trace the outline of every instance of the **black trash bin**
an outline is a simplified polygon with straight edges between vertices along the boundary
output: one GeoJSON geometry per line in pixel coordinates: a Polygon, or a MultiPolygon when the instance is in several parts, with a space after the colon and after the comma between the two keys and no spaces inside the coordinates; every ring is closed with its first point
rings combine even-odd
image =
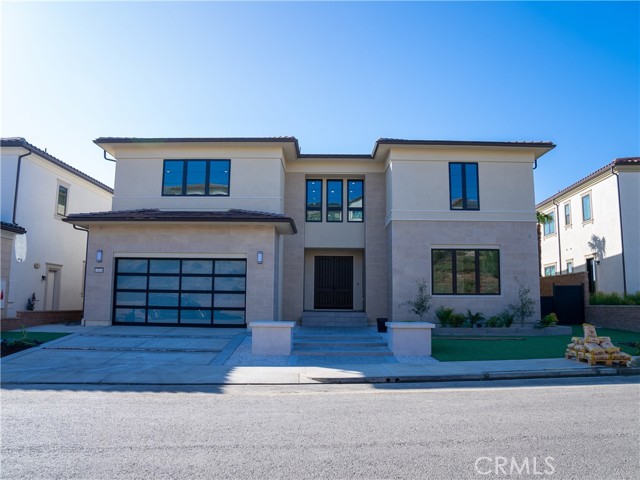
{"type": "Polygon", "coordinates": [[[388,320],[387,318],[377,318],[377,331],[380,333],[385,333],[387,332],[387,328],[386,323],[388,320]]]}

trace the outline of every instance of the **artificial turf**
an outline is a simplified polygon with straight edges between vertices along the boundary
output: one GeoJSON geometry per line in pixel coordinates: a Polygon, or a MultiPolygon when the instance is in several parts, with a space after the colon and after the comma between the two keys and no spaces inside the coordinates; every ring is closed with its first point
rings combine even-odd
{"type": "MultiPolygon", "coordinates": [[[[541,336],[533,337],[529,336],[499,337],[447,337],[435,336],[432,340],[432,356],[440,361],[464,361],[497,360],[533,359],[546,358],[563,358],[567,344],[571,342],[571,336],[560,335],[562,336],[541,336]]],[[[602,328],[597,330],[598,336],[609,336],[614,344],[631,355],[638,355],[638,348],[627,344],[640,342],[640,333],[620,330],[602,328]]],[[[574,326],[572,336],[583,336],[583,330],[581,326],[574,326]]]]}

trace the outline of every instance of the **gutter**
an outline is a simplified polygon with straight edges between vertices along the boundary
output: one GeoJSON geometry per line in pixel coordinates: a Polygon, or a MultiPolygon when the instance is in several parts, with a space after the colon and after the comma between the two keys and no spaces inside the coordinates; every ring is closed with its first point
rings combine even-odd
{"type": "Polygon", "coordinates": [[[21,169],[21,164],[22,158],[30,155],[33,153],[31,149],[23,146],[28,152],[28,153],[19,156],[18,159],[16,177],[14,194],[14,198],[12,219],[12,223],[17,225],[16,218],[17,206],[19,186],[20,173],[21,169]]]}
{"type": "Polygon", "coordinates": [[[625,297],[627,294],[626,270],[625,259],[624,236],[623,231],[622,206],[620,192],[619,174],[615,170],[615,165],[611,167],[611,173],[616,176],[617,188],[618,203],[620,219],[621,248],[622,269],[623,281],[623,290],[625,297]]]}

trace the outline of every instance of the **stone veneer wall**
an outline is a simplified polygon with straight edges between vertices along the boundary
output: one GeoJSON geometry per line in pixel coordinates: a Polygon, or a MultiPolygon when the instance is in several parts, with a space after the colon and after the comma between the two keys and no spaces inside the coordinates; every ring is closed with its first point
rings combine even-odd
{"type": "Polygon", "coordinates": [[[246,323],[257,320],[277,320],[277,306],[274,299],[276,269],[274,263],[276,259],[274,226],[219,226],[188,224],[167,224],[93,226],[90,230],[85,297],[85,325],[91,326],[110,325],[112,320],[112,302],[114,275],[114,256],[125,253],[130,254],[134,253],[144,257],[153,257],[160,253],[180,257],[198,256],[203,257],[215,257],[222,254],[246,256],[247,262],[246,323]],[[95,260],[97,248],[104,251],[104,261],[98,265],[95,260]],[[262,266],[256,263],[256,251],[264,251],[264,260],[262,266]],[[104,273],[94,273],[94,267],[104,267],[104,273]]]}
{"type": "Polygon", "coordinates": [[[365,178],[365,250],[364,254],[365,268],[365,308],[370,324],[376,324],[376,318],[388,317],[388,265],[387,234],[385,226],[386,204],[386,175],[382,173],[369,174],[365,178]]]}
{"type": "Polygon", "coordinates": [[[500,250],[501,274],[501,294],[496,296],[465,295],[455,296],[434,295],[428,320],[433,320],[435,310],[440,306],[450,307],[463,314],[468,309],[481,312],[488,316],[500,313],[511,303],[515,303],[518,298],[519,281],[530,287],[530,294],[536,305],[535,312],[529,321],[534,324],[540,317],[540,287],[538,269],[536,226],[534,222],[497,222],[493,221],[475,222],[433,221],[392,221],[389,226],[391,268],[390,289],[390,304],[391,318],[396,321],[410,318],[411,314],[400,304],[416,297],[417,289],[416,282],[425,279],[431,293],[431,249],[435,247],[450,248],[490,248],[497,246],[500,250]]]}
{"type": "Polygon", "coordinates": [[[305,192],[306,186],[305,175],[301,173],[286,173],[285,178],[285,193],[284,214],[294,219],[298,230],[297,234],[284,237],[283,260],[283,312],[282,316],[284,320],[291,320],[299,322],[304,308],[304,266],[305,205],[305,192]]]}
{"type": "Polygon", "coordinates": [[[585,312],[586,322],[600,327],[627,330],[635,332],[640,332],[640,306],[626,305],[586,305],[585,312]]]}

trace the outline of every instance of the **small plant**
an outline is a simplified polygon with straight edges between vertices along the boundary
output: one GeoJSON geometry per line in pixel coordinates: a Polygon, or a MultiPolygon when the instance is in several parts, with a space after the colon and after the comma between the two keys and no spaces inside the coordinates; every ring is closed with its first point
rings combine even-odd
{"type": "Polygon", "coordinates": [[[500,315],[495,315],[490,317],[487,321],[486,326],[490,328],[495,328],[504,327],[504,322],[500,315]]]}
{"type": "Polygon", "coordinates": [[[513,312],[508,309],[498,315],[500,318],[503,326],[507,328],[510,328],[515,318],[513,312]]]}
{"type": "Polygon", "coordinates": [[[446,327],[450,325],[450,319],[454,311],[452,308],[448,308],[441,306],[435,312],[436,317],[438,320],[441,327],[446,327]]]}
{"type": "Polygon", "coordinates": [[[35,302],[39,300],[36,299],[35,291],[31,296],[27,298],[26,306],[26,310],[31,311],[33,311],[35,308],[35,302]]]}
{"type": "Polygon", "coordinates": [[[513,312],[515,319],[520,321],[521,326],[524,326],[524,322],[535,313],[535,302],[530,295],[530,287],[525,286],[523,283],[519,282],[518,303],[509,305],[509,309],[513,312]]]}
{"type": "Polygon", "coordinates": [[[466,319],[465,315],[464,315],[460,313],[453,313],[450,317],[449,322],[450,320],[450,326],[454,328],[459,328],[463,327],[464,324],[466,319]]]}
{"type": "Polygon", "coordinates": [[[481,323],[485,318],[484,314],[480,312],[472,313],[470,309],[467,309],[466,320],[468,324],[471,328],[478,326],[479,327],[481,323]]]}
{"type": "Polygon", "coordinates": [[[590,297],[590,305],[640,305],[640,291],[633,294],[628,294],[623,296],[616,292],[607,293],[603,292],[595,292],[590,297]]]}
{"type": "Polygon", "coordinates": [[[551,313],[547,315],[541,320],[541,324],[545,327],[548,327],[557,325],[558,321],[558,317],[555,313],[551,313]]]}
{"type": "Polygon", "coordinates": [[[421,321],[431,308],[431,303],[432,297],[427,292],[427,284],[425,280],[421,280],[416,282],[418,287],[418,291],[416,296],[414,300],[409,300],[401,304],[408,306],[410,312],[418,316],[421,321]]]}

